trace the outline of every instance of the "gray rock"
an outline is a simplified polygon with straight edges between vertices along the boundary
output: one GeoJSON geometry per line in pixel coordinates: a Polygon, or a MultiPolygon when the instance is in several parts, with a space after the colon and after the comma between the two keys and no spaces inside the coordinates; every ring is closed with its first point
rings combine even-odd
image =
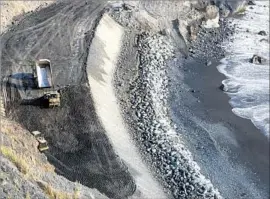
{"type": "Polygon", "coordinates": [[[213,5],[208,5],[206,8],[206,19],[214,19],[218,16],[219,12],[219,8],[217,6],[213,5]]]}
{"type": "Polygon", "coordinates": [[[260,31],[259,30],[258,35],[265,36],[267,35],[265,31],[260,31]]]}
{"type": "Polygon", "coordinates": [[[253,0],[249,0],[247,4],[250,5],[256,5],[254,1],[253,0]]]}
{"type": "Polygon", "coordinates": [[[222,3],[219,7],[219,9],[220,17],[225,18],[227,18],[230,14],[231,10],[230,12],[230,9],[223,4],[222,3]]]}
{"type": "Polygon", "coordinates": [[[253,57],[248,61],[251,63],[258,64],[262,64],[265,60],[265,59],[257,55],[253,55],[253,57]]]}
{"type": "Polygon", "coordinates": [[[210,66],[212,63],[212,62],[208,60],[206,63],[206,66],[210,66]]]}

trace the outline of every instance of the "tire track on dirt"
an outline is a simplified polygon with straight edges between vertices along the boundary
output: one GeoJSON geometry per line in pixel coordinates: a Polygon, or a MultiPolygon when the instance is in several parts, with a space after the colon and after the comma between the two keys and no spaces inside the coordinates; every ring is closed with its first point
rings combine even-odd
{"type": "Polygon", "coordinates": [[[7,100],[14,96],[16,102],[10,102],[7,107],[9,114],[8,116],[20,123],[29,131],[38,130],[42,132],[49,144],[48,158],[55,166],[59,173],[72,181],[77,181],[89,187],[98,189],[101,193],[105,193],[109,198],[126,198],[134,193],[134,182],[127,169],[114,151],[96,114],[89,88],[86,83],[85,64],[86,58],[96,24],[103,12],[106,2],[88,1],[78,0],[80,1],[68,1],[60,2],[41,10],[26,17],[14,28],[3,35],[1,43],[3,47],[2,50],[2,64],[1,66],[2,76],[15,75],[19,73],[25,74],[31,72],[31,66],[24,62],[29,59],[49,58],[52,63],[53,77],[56,85],[74,85],[62,90],[61,108],[45,109],[38,106],[20,105],[20,98],[25,95],[29,98],[35,97],[35,90],[24,91],[25,87],[16,81],[13,86],[7,84],[7,100]],[[52,26],[53,22],[58,26],[52,26]],[[22,87],[19,93],[17,92],[22,87]]]}

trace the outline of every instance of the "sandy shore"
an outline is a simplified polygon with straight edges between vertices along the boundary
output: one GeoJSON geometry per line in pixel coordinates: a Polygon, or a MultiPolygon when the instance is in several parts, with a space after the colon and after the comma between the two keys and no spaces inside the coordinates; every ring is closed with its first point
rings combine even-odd
{"type": "Polygon", "coordinates": [[[150,198],[148,199],[157,198],[166,198],[166,195],[163,193],[162,188],[151,175],[146,166],[143,162],[137,149],[124,124],[117,102],[114,92],[113,83],[113,77],[115,68],[117,64],[117,59],[120,52],[122,39],[124,32],[123,28],[119,25],[111,18],[105,14],[98,25],[89,53],[87,70],[89,75],[89,82],[97,113],[116,152],[128,167],[135,180],[137,188],[135,194],[131,197],[136,198],[150,198]]]}

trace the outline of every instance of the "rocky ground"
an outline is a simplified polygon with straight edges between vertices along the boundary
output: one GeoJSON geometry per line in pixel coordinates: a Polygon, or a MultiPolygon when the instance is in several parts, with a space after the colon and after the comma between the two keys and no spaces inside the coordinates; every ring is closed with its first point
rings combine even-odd
{"type": "Polygon", "coordinates": [[[191,41],[191,44],[189,48],[189,53],[188,51],[189,56],[202,62],[207,66],[211,65],[211,60],[219,60],[220,58],[225,56],[225,51],[221,47],[223,41],[229,38],[229,36],[233,34],[234,32],[234,27],[230,25],[226,18],[220,21],[220,28],[209,29],[207,28],[201,28],[198,32],[197,39],[193,41],[191,41]]]}
{"type": "MultiPolygon", "coordinates": [[[[129,86],[128,101],[122,102],[122,105],[132,121],[129,121],[133,129],[134,135],[138,142],[142,144],[141,150],[151,158],[152,164],[159,174],[160,179],[171,192],[175,198],[210,198],[214,197],[219,198],[219,193],[213,187],[210,182],[200,174],[198,166],[193,162],[190,153],[185,148],[176,134],[172,125],[167,117],[167,102],[166,102],[168,79],[166,75],[166,61],[173,58],[174,52],[171,42],[162,35],[145,33],[138,37],[139,64],[138,73],[134,80],[129,86]]],[[[122,87],[117,86],[119,90],[122,87]]]]}
{"type": "Polygon", "coordinates": [[[171,42],[165,37],[161,35],[146,33],[138,37],[139,65],[138,75],[130,86],[129,99],[130,107],[129,114],[133,116],[132,127],[135,133],[136,140],[143,144],[142,151],[150,156],[153,162],[153,165],[161,177],[161,180],[172,193],[175,198],[220,198],[218,191],[214,189],[210,182],[201,175],[198,166],[192,160],[191,154],[185,148],[183,144],[175,132],[170,120],[167,116],[167,91],[168,79],[166,75],[166,61],[173,58],[174,52],[171,42]]]}

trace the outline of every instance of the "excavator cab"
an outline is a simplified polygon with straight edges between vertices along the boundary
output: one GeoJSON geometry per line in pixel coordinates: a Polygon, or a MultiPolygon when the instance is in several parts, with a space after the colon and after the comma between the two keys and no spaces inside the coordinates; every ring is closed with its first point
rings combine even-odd
{"type": "Polygon", "coordinates": [[[41,153],[42,152],[49,149],[48,144],[44,137],[42,135],[41,137],[41,132],[37,131],[33,131],[32,134],[36,139],[38,142],[38,149],[41,153]]]}
{"type": "Polygon", "coordinates": [[[51,91],[46,93],[45,93],[43,97],[44,100],[46,105],[50,108],[55,107],[59,107],[60,105],[60,93],[57,91],[51,91]]]}

